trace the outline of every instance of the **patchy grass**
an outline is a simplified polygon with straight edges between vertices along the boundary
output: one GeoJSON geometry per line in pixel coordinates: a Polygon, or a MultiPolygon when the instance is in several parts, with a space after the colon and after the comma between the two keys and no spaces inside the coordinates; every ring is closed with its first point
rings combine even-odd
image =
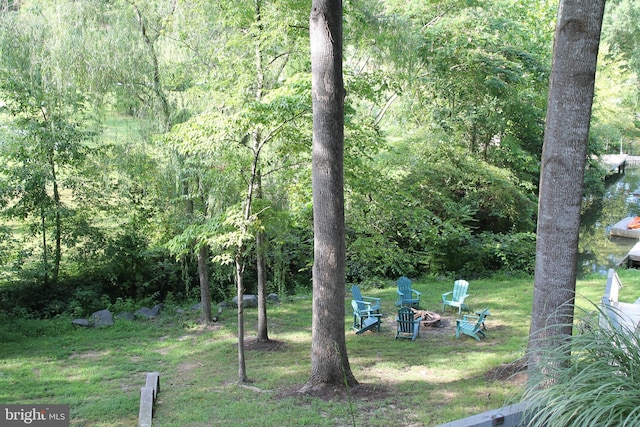
{"type": "MultiPolygon", "coordinates": [[[[338,389],[325,395],[303,395],[298,392],[310,374],[311,316],[311,296],[298,296],[269,307],[269,333],[272,343],[255,344],[256,310],[246,310],[246,365],[251,384],[244,388],[237,384],[236,312],[226,311],[218,323],[206,327],[198,324],[193,314],[181,315],[171,314],[169,308],[156,321],[138,322],[118,321],[114,327],[96,330],[71,327],[70,319],[4,321],[0,334],[0,403],[65,403],[71,406],[71,426],[132,426],[137,422],[140,389],[144,384],[146,372],[159,370],[161,387],[154,417],[154,425],[175,427],[233,425],[385,426],[392,425],[432,426],[501,406],[521,392],[524,377],[517,362],[525,350],[531,312],[533,279],[496,278],[470,282],[468,302],[472,311],[490,307],[487,338],[479,342],[465,336],[455,340],[454,329],[457,313],[450,308],[442,316],[441,327],[423,327],[418,341],[394,340],[395,288],[390,282],[384,289],[363,289],[364,295],[381,297],[384,317],[382,332],[356,335],[351,331],[350,293],[345,301],[347,346],[352,371],[361,385],[345,392],[338,389]]],[[[452,289],[452,281],[415,281],[414,287],[423,292],[421,308],[441,313],[440,294],[452,289]]],[[[595,276],[578,282],[579,305],[583,296],[597,302],[604,289],[605,277],[595,276]]],[[[640,294],[640,272],[623,271],[619,273],[625,286],[620,299],[635,300],[640,294]]]]}

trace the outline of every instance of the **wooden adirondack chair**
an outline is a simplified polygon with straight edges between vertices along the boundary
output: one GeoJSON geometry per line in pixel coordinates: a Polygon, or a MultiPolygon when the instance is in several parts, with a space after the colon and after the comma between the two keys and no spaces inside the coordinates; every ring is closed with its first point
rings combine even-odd
{"type": "Polygon", "coordinates": [[[369,312],[374,313],[380,313],[380,298],[370,297],[361,295],[361,291],[357,285],[353,285],[351,289],[352,294],[353,298],[358,304],[360,310],[369,312]]]}
{"type": "Polygon", "coordinates": [[[414,312],[408,307],[402,307],[398,312],[396,320],[397,322],[397,332],[395,338],[407,338],[413,341],[419,336],[420,322],[422,321],[422,317],[415,318],[414,312]]]}
{"type": "Polygon", "coordinates": [[[356,330],[356,334],[361,334],[369,330],[377,329],[378,332],[380,332],[380,320],[381,314],[373,312],[369,310],[361,310],[357,301],[352,299],[351,303],[353,310],[353,317],[354,315],[353,325],[352,329],[356,330]]]}
{"type": "Polygon", "coordinates": [[[486,317],[490,315],[489,309],[485,308],[476,315],[464,315],[462,319],[456,319],[456,338],[459,338],[461,333],[472,337],[479,341],[480,341],[480,337],[485,337],[486,328],[484,324],[486,317]]]}
{"type": "Polygon", "coordinates": [[[398,298],[395,305],[402,307],[407,306],[414,307],[419,307],[421,292],[412,289],[412,283],[410,279],[404,276],[403,276],[398,279],[397,284],[398,288],[397,290],[398,298]]]}
{"type": "Polygon", "coordinates": [[[456,280],[454,283],[454,287],[453,291],[444,293],[442,294],[443,308],[443,312],[445,312],[446,306],[457,307],[460,315],[463,306],[465,308],[464,301],[468,296],[467,292],[469,284],[466,280],[456,280]]]}

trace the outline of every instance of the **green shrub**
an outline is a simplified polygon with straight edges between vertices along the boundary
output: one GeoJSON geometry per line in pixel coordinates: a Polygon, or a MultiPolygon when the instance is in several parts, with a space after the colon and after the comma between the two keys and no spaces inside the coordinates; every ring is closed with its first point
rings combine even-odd
{"type": "Polygon", "coordinates": [[[537,374],[533,376],[524,395],[524,400],[531,402],[530,427],[560,426],[567,427],[597,426],[602,427],[640,426],[640,410],[638,406],[640,399],[640,383],[637,376],[640,371],[640,338],[634,331],[624,327],[616,328],[610,320],[604,322],[604,328],[598,324],[598,316],[591,313],[586,313],[576,334],[562,345],[543,355],[537,374]]]}

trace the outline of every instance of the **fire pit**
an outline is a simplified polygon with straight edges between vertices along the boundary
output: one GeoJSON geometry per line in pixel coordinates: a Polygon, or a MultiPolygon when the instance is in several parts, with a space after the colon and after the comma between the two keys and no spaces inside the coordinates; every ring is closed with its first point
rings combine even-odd
{"type": "Polygon", "coordinates": [[[422,324],[425,326],[434,327],[438,326],[441,319],[441,316],[437,313],[425,310],[420,310],[412,308],[413,313],[415,319],[422,317],[422,324]]]}

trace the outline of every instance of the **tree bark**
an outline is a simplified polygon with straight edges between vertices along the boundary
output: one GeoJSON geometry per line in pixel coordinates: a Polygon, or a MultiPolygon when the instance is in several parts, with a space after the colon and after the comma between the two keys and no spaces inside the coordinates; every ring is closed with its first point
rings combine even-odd
{"type": "Polygon", "coordinates": [[[534,373],[544,352],[551,350],[572,334],[580,217],[584,174],[600,34],[605,0],[562,0],[559,7],[555,35],[553,59],[550,81],[541,169],[532,319],[531,323],[528,349],[530,374],[534,373]]]}
{"type": "MultiPolygon", "coordinates": [[[[264,245],[264,231],[258,230],[255,237],[256,251],[257,286],[258,308],[258,323],[257,340],[261,342],[269,341],[266,302],[266,275],[264,245]]],[[[255,170],[255,176],[251,178],[255,180],[255,192],[258,199],[263,197],[261,176],[259,164],[259,156],[263,145],[262,136],[260,129],[256,129],[253,133],[253,147],[255,170]]],[[[255,98],[258,103],[262,101],[264,86],[264,71],[262,57],[263,55],[260,37],[255,40],[256,80],[256,87],[255,98]]],[[[262,0],[255,0],[255,18],[258,28],[258,34],[261,36],[264,30],[262,22],[262,0]]]]}
{"type": "Polygon", "coordinates": [[[248,382],[248,378],[246,372],[245,354],[244,335],[244,309],[243,304],[244,286],[243,282],[244,260],[242,254],[244,246],[240,244],[235,259],[236,272],[237,292],[237,302],[238,348],[238,380],[240,384],[248,382]]]}
{"type": "Polygon", "coordinates": [[[207,245],[201,245],[199,249],[197,260],[198,264],[199,281],[200,285],[201,307],[204,322],[207,324],[212,323],[211,296],[208,277],[209,273],[208,264],[207,264],[209,256],[209,249],[207,245]]]}
{"type": "Polygon", "coordinates": [[[342,5],[340,0],[313,0],[310,23],[312,78],[313,133],[312,173],[314,229],[313,300],[312,327],[311,370],[309,381],[301,391],[328,383],[334,386],[354,385],[358,384],[351,371],[346,349],[345,330],[345,248],[343,170],[344,132],[344,101],[345,93],[342,74],[342,5]]]}

